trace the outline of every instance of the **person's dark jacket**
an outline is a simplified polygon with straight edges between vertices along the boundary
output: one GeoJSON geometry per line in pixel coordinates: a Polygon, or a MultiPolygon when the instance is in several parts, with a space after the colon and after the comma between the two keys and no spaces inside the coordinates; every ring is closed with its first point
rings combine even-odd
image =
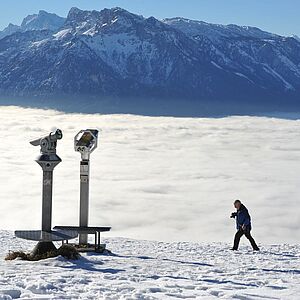
{"type": "Polygon", "coordinates": [[[246,230],[251,230],[251,218],[247,208],[242,204],[239,210],[237,210],[236,221],[237,230],[243,229],[242,228],[243,224],[244,225],[246,226],[246,230]]]}

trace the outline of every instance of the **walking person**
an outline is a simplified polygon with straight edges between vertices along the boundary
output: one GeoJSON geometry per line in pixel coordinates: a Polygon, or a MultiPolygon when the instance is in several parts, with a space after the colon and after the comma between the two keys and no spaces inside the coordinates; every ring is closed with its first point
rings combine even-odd
{"type": "Polygon", "coordinates": [[[250,230],[251,232],[251,218],[247,208],[242,204],[240,200],[235,200],[234,203],[234,207],[235,207],[237,211],[231,214],[231,218],[235,218],[236,219],[236,223],[237,231],[235,235],[233,248],[230,250],[238,250],[240,239],[244,234],[248,240],[249,240],[254,251],[259,251],[259,249],[255,241],[251,235],[250,230]]]}

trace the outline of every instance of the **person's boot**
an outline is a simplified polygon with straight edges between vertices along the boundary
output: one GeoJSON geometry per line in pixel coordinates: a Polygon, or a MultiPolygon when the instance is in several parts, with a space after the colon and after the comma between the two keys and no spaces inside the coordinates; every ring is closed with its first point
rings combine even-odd
{"type": "Polygon", "coordinates": [[[259,247],[258,247],[253,238],[249,241],[251,241],[251,246],[252,244],[253,251],[260,251],[259,247]]]}

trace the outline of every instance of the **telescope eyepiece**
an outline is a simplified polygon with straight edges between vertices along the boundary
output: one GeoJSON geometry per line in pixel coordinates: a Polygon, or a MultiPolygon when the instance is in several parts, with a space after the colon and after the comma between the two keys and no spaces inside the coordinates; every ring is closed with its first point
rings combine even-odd
{"type": "Polygon", "coordinates": [[[63,135],[61,130],[59,129],[58,128],[55,132],[51,132],[49,136],[50,136],[51,140],[58,140],[62,139],[63,135]]]}

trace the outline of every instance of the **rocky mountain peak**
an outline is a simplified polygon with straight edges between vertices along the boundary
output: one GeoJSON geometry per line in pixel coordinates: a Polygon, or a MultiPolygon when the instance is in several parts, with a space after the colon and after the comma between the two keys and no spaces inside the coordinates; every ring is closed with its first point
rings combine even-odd
{"type": "Polygon", "coordinates": [[[53,13],[49,13],[43,10],[40,10],[38,14],[28,15],[30,16],[25,17],[20,27],[22,31],[33,30],[55,30],[62,26],[65,22],[65,18],[60,17],[53,13]]]}

